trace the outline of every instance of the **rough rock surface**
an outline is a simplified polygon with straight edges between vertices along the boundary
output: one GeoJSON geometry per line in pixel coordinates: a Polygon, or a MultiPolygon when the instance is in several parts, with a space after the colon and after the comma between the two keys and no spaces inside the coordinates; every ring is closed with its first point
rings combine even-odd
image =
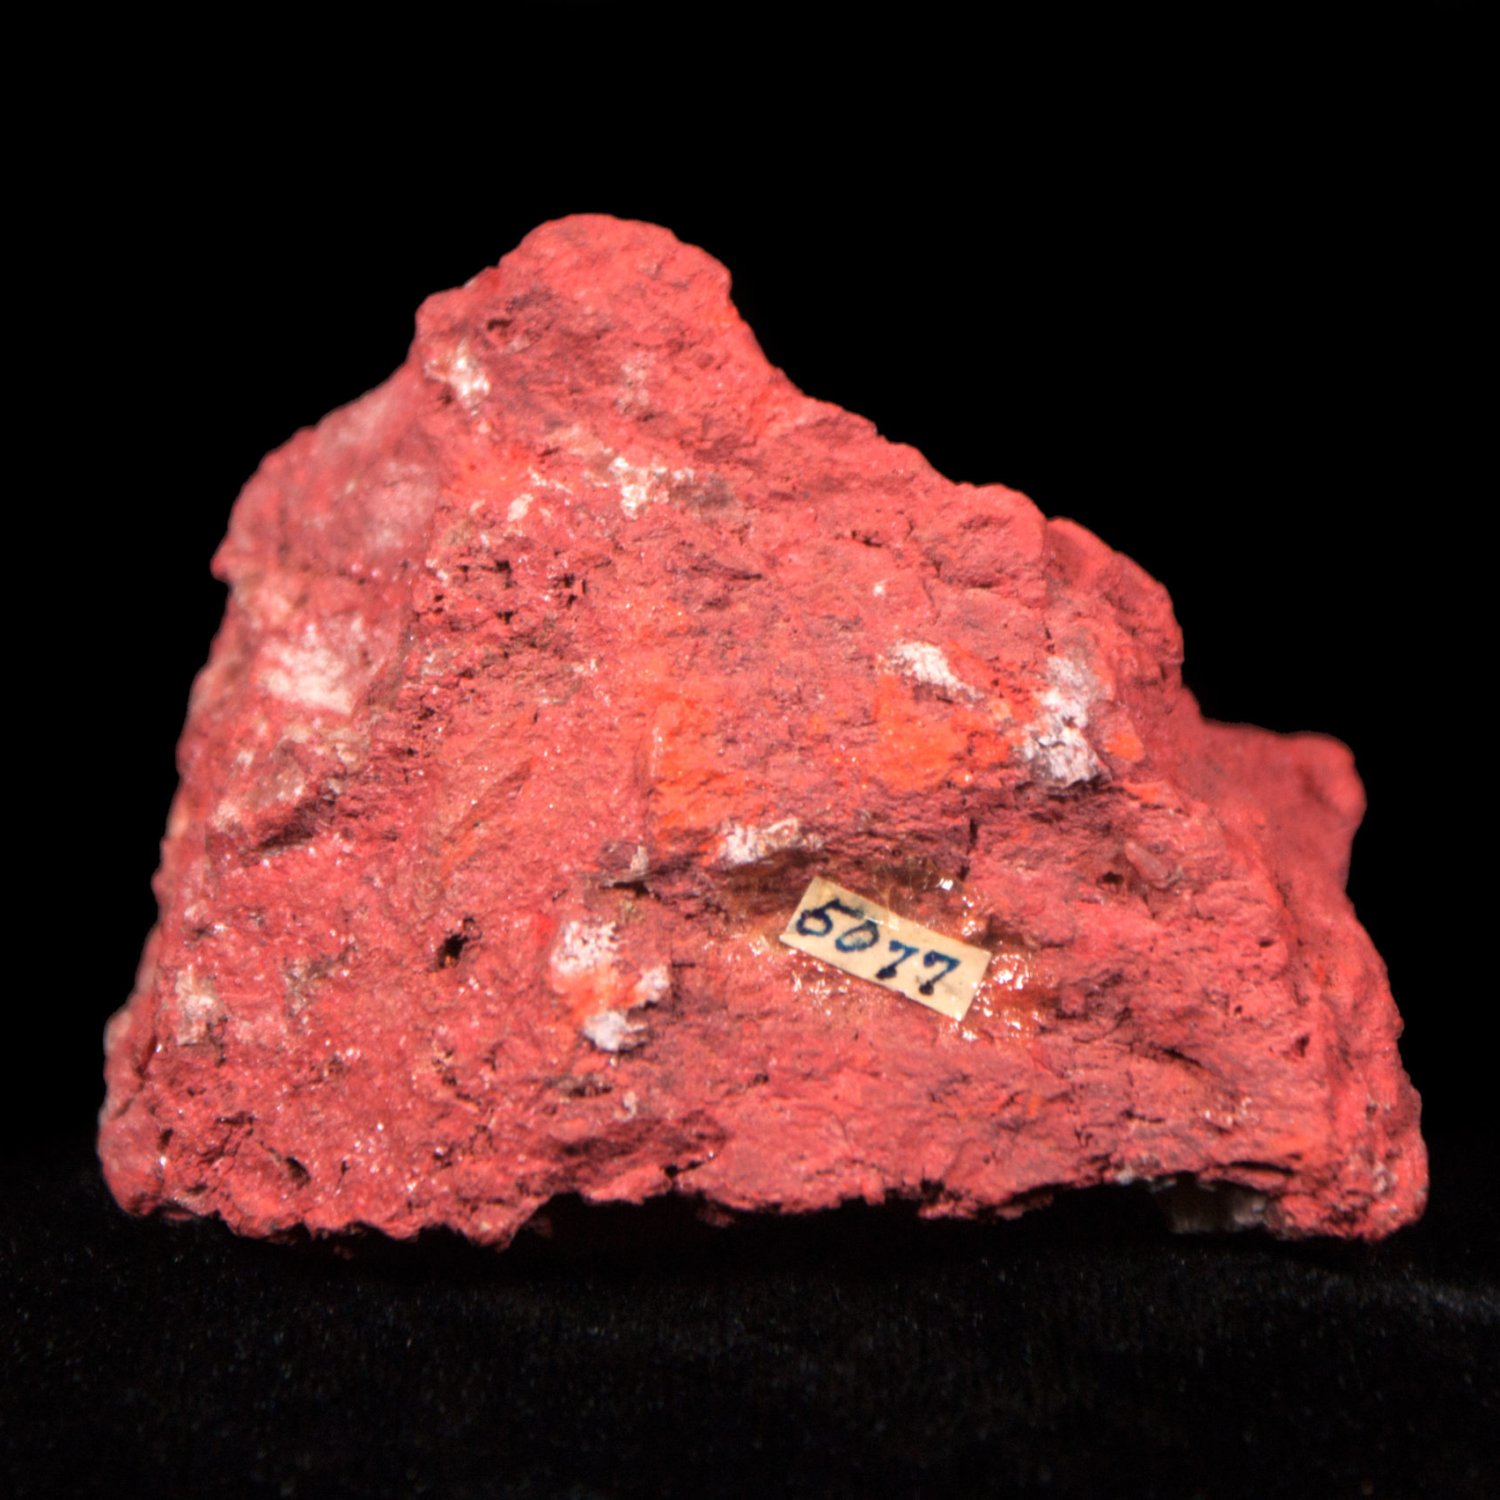
{"type": "Polygon", "coordinates": [[[1145,1180],[1222,1186],[1214,1222],[1261,1222],[1280,1235],[1382,1236],[1422,1211],[1427,1165],[1384,969],[1342,890],[1363,796],[1347,749],[1325,738],[1206,723],[1179,679],[1180,636],[1164,589],[1089,533],[1002,487],[953,484],[860,418],[801,395],[763,356],[731,304],[724,268],[657,227],[584,216],[541,227],[497,267],[423,305],[411,358],[386,384],[270,454],[239,500],[214,570],[233,587],[225,621],[192,697],[157,887],[161,910],[130,1003],[110,1022],[99,1150],[112,1191],[128,1209],[215,1213],[246,1234],[372,1226],[399,1236],[439,1223],[499,1245],[555,1193],[624,1201],[677,1190],[730,1210],[800,1210],[898,1195],[941,1215],[1017,1212],[1064,1186],[1145,1180]],[[775,938],[815,873],[997,955],[962,1024],[781,946],[775,938]]]}

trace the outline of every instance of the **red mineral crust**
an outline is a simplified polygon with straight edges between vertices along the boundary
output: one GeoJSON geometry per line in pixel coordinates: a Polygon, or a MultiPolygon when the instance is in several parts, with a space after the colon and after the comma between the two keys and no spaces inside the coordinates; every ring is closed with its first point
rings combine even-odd
{"type": "Polygon", "coordinates": [[[760,353],[717,262],[650,225],[581,216],[541,227],[497,267],[423,305],[411,357],[387,383],[271,454],[241,495],[213,570],[233,588],[225,620],[192,697],[156,890],[161,909],[129,1004],[110,1021],[99,1149],[111,1189],[127,1209],[216,1214],[244,1234],[373,1226],[400,1237],[437,1224],[501,1245],[553,1194],[635,1201],[675,1190],[731,1210],[808,1211],[851,1200],[915,1199],[929,1215],[1013,1214],[1064,1187],[1137,1181],[1215,1185],[1227,1219],[1288,1235],[1383,1236],[1422,1212],[1427,1164],[1384,969],[1343,891],[1363,794],[1347,749],[1326,738],[1206,723],[1179,678],[1181,639],[1164,589],[1088,532],[1002,487],[950,483],[861,418],[801,395],[760,353]],[[815,874],[995,954],[973,1007],[959,1023],[776,941],[815,874]]]}

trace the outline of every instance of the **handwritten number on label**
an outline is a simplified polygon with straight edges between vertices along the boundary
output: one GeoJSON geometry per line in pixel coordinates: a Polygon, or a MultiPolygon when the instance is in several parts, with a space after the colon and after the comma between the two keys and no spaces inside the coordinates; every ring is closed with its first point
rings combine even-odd
{"type": "Polygon", "coordinates": [[[894,977],[900,964],[919,951],[917,947],[903,943],[893,938],[889,942],[889,951],[898,952],[899,956],[892,962],[878,970],[875,977],[879,980],[887,980],[894,977]]]}
{"type": "Polygon", "coordinates": [[[835,940],[835,947],[839,950],[845,952],[862,951],[875,945],[879,937],[879,930],[874,922],[867,919],[856,926],[846,931],[835,940]]]}
{"type": "Polygon", "coordinates": [[[827,913],[834,911],[859,919],[855,926],[846,930],[835,941],[835,947],[842,952],[858,952],[874,946],[879,937],[879,929],[874,922],[865,917],[863,909],[850,907],[835,898],[819,907],[807,910],[798,917],[795,929],[804,936],[827,937],[832,930],[834,920],[827,913]],[[810,921],[822,924],[816,927],[809,926],[810,921]]]}
{"type": "Polygon", "coordinates": [[[827,914],[832,910],[853,917],[863,919],[865,915],[863,909],[851,908],[836,898],[816,908],[810,908],[799,915],[796,922],[796,931],[803,936],[825,937],[832,931],[833,919],[827,914]],[[814,921],[822,924],[816,928],[807,924],[814,921]]]}
{"type": "MultiPolygon", "coordinates": [[[[879,939],[879,929],[860,907],[851,907],[836,898],[816,907],[804,911],[796,918],[795,929],[800,935],[822,938],[831,935],[834,926],[833,911],[857,919],[855,925],[847,929],[835,939],[835,947],[842,952],[859,952],[873,947],[879,939]]],[[[931,949],[923,957],[923,968],[931,968],[940,964],[944,966],[940,973],[919,984],[920,994],[932,996],[937,982],[959,967],[960,960],[931,949]]],[[[877,971],[875,977],[879,980],[893,979],[901,963],[919,951],[917,947],[893,939],[889,940],[889,950],[898,954],[897,958],[877,971]]]]}
{"type": "Polygon", "coordinates": [[[959,967],[960,960],[940,953],[934,950],[928,952],[923,959],[924,967],[931,967],[936,964],[940,963],[946,966],[939,975],[925,981],[919,987],[920,993],[928,997],[934,993],[934,986],[939,979],[946,978],[948,974],[959,967]]]}
{"type": "Polygon", "coordinates": [[[859,980],[876,983],[957,1021],[965,1018],[992,954],[930,929],[885,908],[869,898],[818,875],[807,888],[781,936],[782,943],[859,980]]]}

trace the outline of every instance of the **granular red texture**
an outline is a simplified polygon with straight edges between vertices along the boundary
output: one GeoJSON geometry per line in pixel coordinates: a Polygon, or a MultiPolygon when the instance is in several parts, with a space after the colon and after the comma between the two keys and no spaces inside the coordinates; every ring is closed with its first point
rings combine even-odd
{"type": "Polygon", "coordinates": [[[803,396],[767,362],[731,304],[725,269],[660,228],[586,216],[542,226],[497,267],[423,305],[411,358],[386,384],[271,454],[240,497],[214,570],[233,587],[223,627],[193,692],[157,889],[161,909],[130,1004],[111,1021],[99,1150],[112,1191],[128,1209],[216,1214],[246,1234],[372,1226],[401,1237],[433,1224],[501,1245],[555,1193],[624,1201],[677,1190],[730,1210],[812,1210],[852,1199],[911,1198],[935,1216],[1017,1212],[1062,1187],[1140,1180],[1216,1187],[1210,1222],[1261,1222],[1277,1234],[1380,1237],[1421,1213],[1427,1166],[1385,972],[1342,889],[1363,797],[1347,749],[1327,738],[1205,723],[1179,678],[1180,636],[1164,589],[1092,535],[1003,487],[953,484],[860,418],[803,396]],[[973,1009],[958,1023],[775,941],[815,873],[996,954],[973,1009]]]}

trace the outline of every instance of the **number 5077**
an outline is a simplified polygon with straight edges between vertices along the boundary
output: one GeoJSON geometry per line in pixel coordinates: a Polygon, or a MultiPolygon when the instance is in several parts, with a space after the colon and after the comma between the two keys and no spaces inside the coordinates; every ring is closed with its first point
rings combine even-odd
{"type": "MultiPolygon", "coordinates": [[[[833,934],[836,924],[834,912],[855,922],[834,937],[834,947],[841,953],[861,952],[875,947],[881,939],[881,930],[861,907],[850,906],[837,897],[817,906],[800,911],[795,922],[795,931],[804,937],[825,938],[833,934]]],[[[959,967],[961,959],[931,948],[923,953],[920,945],[911,945],[891,936],[888,940],[888,951],[896,956],[875,972],[873,978],[883,981],[895,979],[902,965],[922,952],[921,965],[923,970],[937,969],[936,973],[924,978],[917,988],[923,996],[932,996],[937,982],[959,967]]]]}

